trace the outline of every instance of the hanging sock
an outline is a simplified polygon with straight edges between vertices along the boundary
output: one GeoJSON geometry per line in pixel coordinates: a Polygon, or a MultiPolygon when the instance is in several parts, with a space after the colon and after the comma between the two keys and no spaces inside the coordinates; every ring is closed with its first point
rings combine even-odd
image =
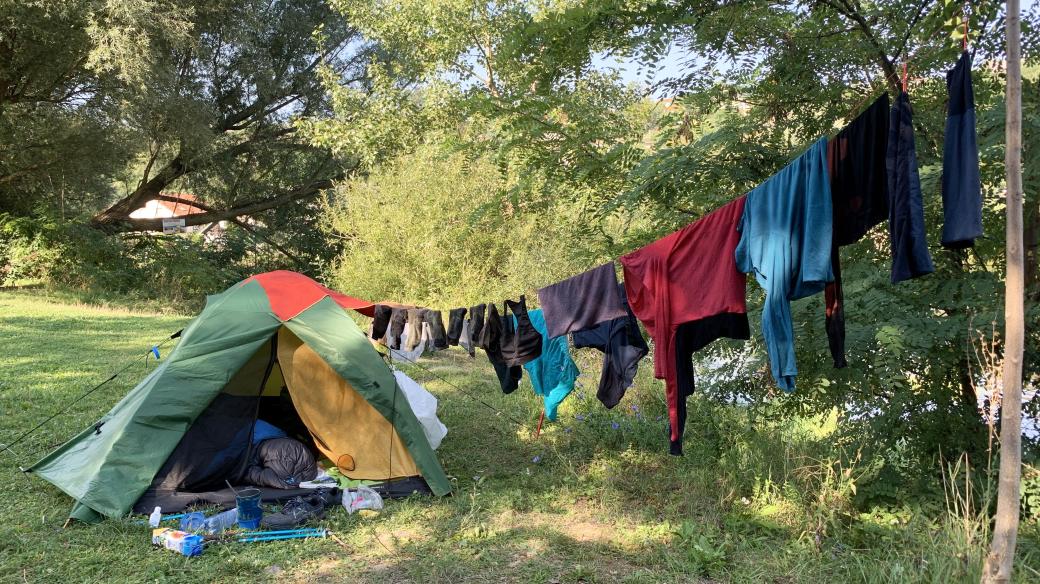
{"type": "Polygon", "coordinates": [[[458,346],[462,335],[465,316],[467,312],[467,308],[457,308],[449,310],[449,315],[447,331],[447,344],[450,346],[458,346]]]}
{"type": "Polygon", "coordinates": [[[394,308],[392,310],[386,340],[387,346],[391,349],[401,349],[401,338],[405,332],[407,316],[407,309],[394,308]]]}
{"type": "Polygon", "coordinates": [[[892,249],[892,261],[891,282],[895,283],[929,274],[935,270],[928,250],[924,222],[922,196],[918,171],[912,119],[912,110],[908,94],[900,92],[891,111],[887,157],[889,208],[889,230],[892,249]]]}
{"type": "Polygon", "coordinates": [[[447,336],[441,312],[436,310],[429,309],[425,309],[423,313],[424,322],[429,324],[433,350],[440,350],[447,349],[449,345],[447,336]]]}
{"type": "Polygon", "coordinates": [[[947,73],[948,109],[945,130],[942,179],[942,192],[944,219],[941,242],[944,247],[952,249],[972,247],[975,239],[983,235],[982,216],[982,200],[974,98],[971,74],[972,59],[969,53],[964,51],[953,69],[947,73]]]}
{"type": "Polygon", "coordinates": [[[393,311],[392,307],[384,305],[375,305],[371,335],[371,338],[378,341],[385,337],[389,326],[393,311]]]}
{"type": "Polygon", "coordinates": [[[485,316],[486,304],[480,304],[470,308],[468,321],[470,341],[472,345],[470,349],[470,355],[473,356],[474,352],[473,348],[480,347],[480,340],[482,331],[485,321],[485,316]]]}

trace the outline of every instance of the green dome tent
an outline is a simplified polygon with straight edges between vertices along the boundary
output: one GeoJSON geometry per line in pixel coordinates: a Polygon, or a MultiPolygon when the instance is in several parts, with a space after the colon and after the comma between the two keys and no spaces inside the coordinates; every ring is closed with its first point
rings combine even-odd
{"type": "Polygon", "coordinates": [[[279,271],[257,275],[207,299],[204,311],[183,330],[180,342],[169,356],[101,419],[28,469],[50,482],[76,500],[71,517],[87,522],[126,515],[140,500],[161,501],[223,486],[223,480],[239,476],[250,454],[253,425],[259,417],[286,428],[294,425],[350,479],[386,480],[421,477],[436,496],[450,493],[450,485],[420,424],[386,364],[345,309],[371,314],[373,305],[332,291],[298,273],[279,271]]]}

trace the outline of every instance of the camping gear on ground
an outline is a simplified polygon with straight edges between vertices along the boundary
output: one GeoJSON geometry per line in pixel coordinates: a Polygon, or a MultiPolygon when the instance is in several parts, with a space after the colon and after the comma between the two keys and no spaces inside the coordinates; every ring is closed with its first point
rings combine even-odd
{"type": "Polygon", "coordinates": [[[236,535],[232,541],[236,543],[245,543],[307,538],[318,537],[325,538],[329,532],[326,528],[304,528],[300,529],[249,532],[236,535]]]}
{"type": "MultiPolygon", "coordinates": [[[[234,505],[234,493],[222,485],[226,479],[238,486],[254,450],[248,438],[236,443],[239,432],[261,418],[293,434],[298,427],[313,448],[334,462],[349,478],[379,481],[419,477],[435,495],[446,495],[452,489],[423,430],[385,362],[343,308],[371,311],[372,305],[332,291],[299,274],[282,271],[257,275],[209,298],[203,312],[183,331],[180,342],[168,357],[96,423],[30,467],[31,471],[54,484],[77,500],[70,516],[88,522],[125,516],[131,509],[148,514],[156,505],[173,512],[201,502],[234,505]]],[[[292,491],[262,488],[261,500],[284,498],[292,491]]]]}
{"type": "Polygon", "coordinates": [[[151,540],[153,546],[159,547],[174,551],[188,557],[198,556],[203,552],[204,540],[202,536],[184,531],[167,528],[158,528],[152,530],[151,540]]]}
{"type": "Polygon", "coordinates": [[[342,496],[342,504],[349,514],[362,510],[381,510],[384,506],[383,501],[379,494],[371,488],[362,485],[354,489],[344,489],[342,496]]]}
{"type": "Polygon", "coordinates": [[[261,490],[254,488],[248,488],[240,490],[236,495],[236,505],[238,522],[241,527],[245,529],[258,529],[263,515],[263,511],[260,505],[261,497],[261,490]]]}
{"type": "Polygon", "coordinates": [[[156,506],[153,511],[149,517],[148,524],[150,527],[154,528],[158,527],[161,521],[162,517],[161,511],[161,507],[156,506]]]}
{"type": "Polygon", "coordinates": [[[411,408],[423,429],[431,448],[437,449],[447,433],[447,427],[437,418],[437,398],[423,387],[403,372],[395,370],[394,375],[399,387],[404,394],[411,408]]]}
{"type": "Polygon", "coordinates": [[[183,515],[180,522],[180,530],[190,532],[195,532],[200,530],[204,527],[206,519],[205,514],[201,512],[191,512],[183,515]]]}
{"type": "Polygon", "coordinates": [[[275,438],[263,441],[256,448],[256,455],[254,461],[247,469],[243,478],[244,482],[251,485],[279,488],[296,488],[302,482],[311,480],[317,476],[317,465],[313,454],[303,443],[292,438],[275,438]]]}
{"type": "Polygon", "coordinates": [[[338,483],[337,479],[324,470],[319,467],[319,474],[313,479],[299,484],[300,488],[314,489],[326,487],[336,487],[338,483]]]}
{"type": "Polygon", "coordinates": [[[265,515],[261,520],[261,526],[283,529],[298,526],[310,521],[323,518],[326,502],[320,495],[297,496],[291,499],[283,505],[282,509],[277,513],[265,515]]]}
{"type": "Polygon", "coordinates": [[[229,510],[224,511],[206,519],[203,525],[203,530],[208,534],[213,534],[222,532],[235,526],[238,522],[238,509],[236,507],[229,510]]]}

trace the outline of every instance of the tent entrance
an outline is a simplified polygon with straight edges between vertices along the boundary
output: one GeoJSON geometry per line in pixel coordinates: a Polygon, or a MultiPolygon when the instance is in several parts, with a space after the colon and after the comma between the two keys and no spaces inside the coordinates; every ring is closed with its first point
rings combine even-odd
{"type": "MultiPolygon", "coordinates": [[[[284,326],[278,333],[278,362],[295,409],[308,430],[317,449],[338,467],[343,474],[353,479],[386,480],[421,475],[405,444],[389,420],[380,413],[346,380],[337,373],[313,350],[284,326]]],[[[405,399],[391,407],[406,409],[410,407],[405,399]]]]}
{"type": "MultiPolygon", "coordinates": [[[[190,499],[213,500],[209,495],[226,488],[226,481],[239,485],[253,455],[253,434],[258,419],[281,429],[310,449],[316,458],[326,457],[346,476],[353,479],[387,481],[421,475],[405,444],[391,423],[311,348],[284,325],[229,379],[222,390],[190,426],[135,507],[142,508],[165,501],[190,499]]],[[[394,407],[409,408],[402,398],[394,407]]]]}

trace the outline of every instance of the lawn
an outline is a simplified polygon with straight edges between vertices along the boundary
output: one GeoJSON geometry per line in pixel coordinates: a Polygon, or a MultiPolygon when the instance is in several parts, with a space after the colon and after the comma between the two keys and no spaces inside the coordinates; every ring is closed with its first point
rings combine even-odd
{"type": "MultiPolygon", "coordinates": [[[[13,448],[19,456],[0,452],[0,581],[28,581],[415,582],[976,582],[987,536],[985,522],[938,505],[852,512],[848,503],[857,473],[825,461],[834,420],[817,420],[781,427],[753,426],[738,408],[725,408],[692,398],[686,457],[668,456],[661,386],[648,378],[649,362],[644,362],[639,382],[616,410],[606,411],[594,397],[599,366],[593,353],[579,353],[583,385],[562,406],[559,420],[535,437],[539,403],[526,383],[513,395],[503,395],[483,354],[473,360],[456,348],[404,369],[440,398],[440,416],[450,430],[438,454],[455,487],[454,497],[394,500],[376,517],[351,516],[337,507],[321,522],[336,538],[210,547],[202,557],[186,558],[149,547],[149,529],[132,518],[62,528],[72,501],[46,481],[18,471],[98,418],[157,363],[145,353],[188,322],[189,318],[75,304],[42,292],[0,293],[0,442],[7,443],[119,369],[126,370],[13,448]]],[[[1040,578],[1037,526],[1023,523],[1018,569],[1021,582],[1040,578]]]]}

